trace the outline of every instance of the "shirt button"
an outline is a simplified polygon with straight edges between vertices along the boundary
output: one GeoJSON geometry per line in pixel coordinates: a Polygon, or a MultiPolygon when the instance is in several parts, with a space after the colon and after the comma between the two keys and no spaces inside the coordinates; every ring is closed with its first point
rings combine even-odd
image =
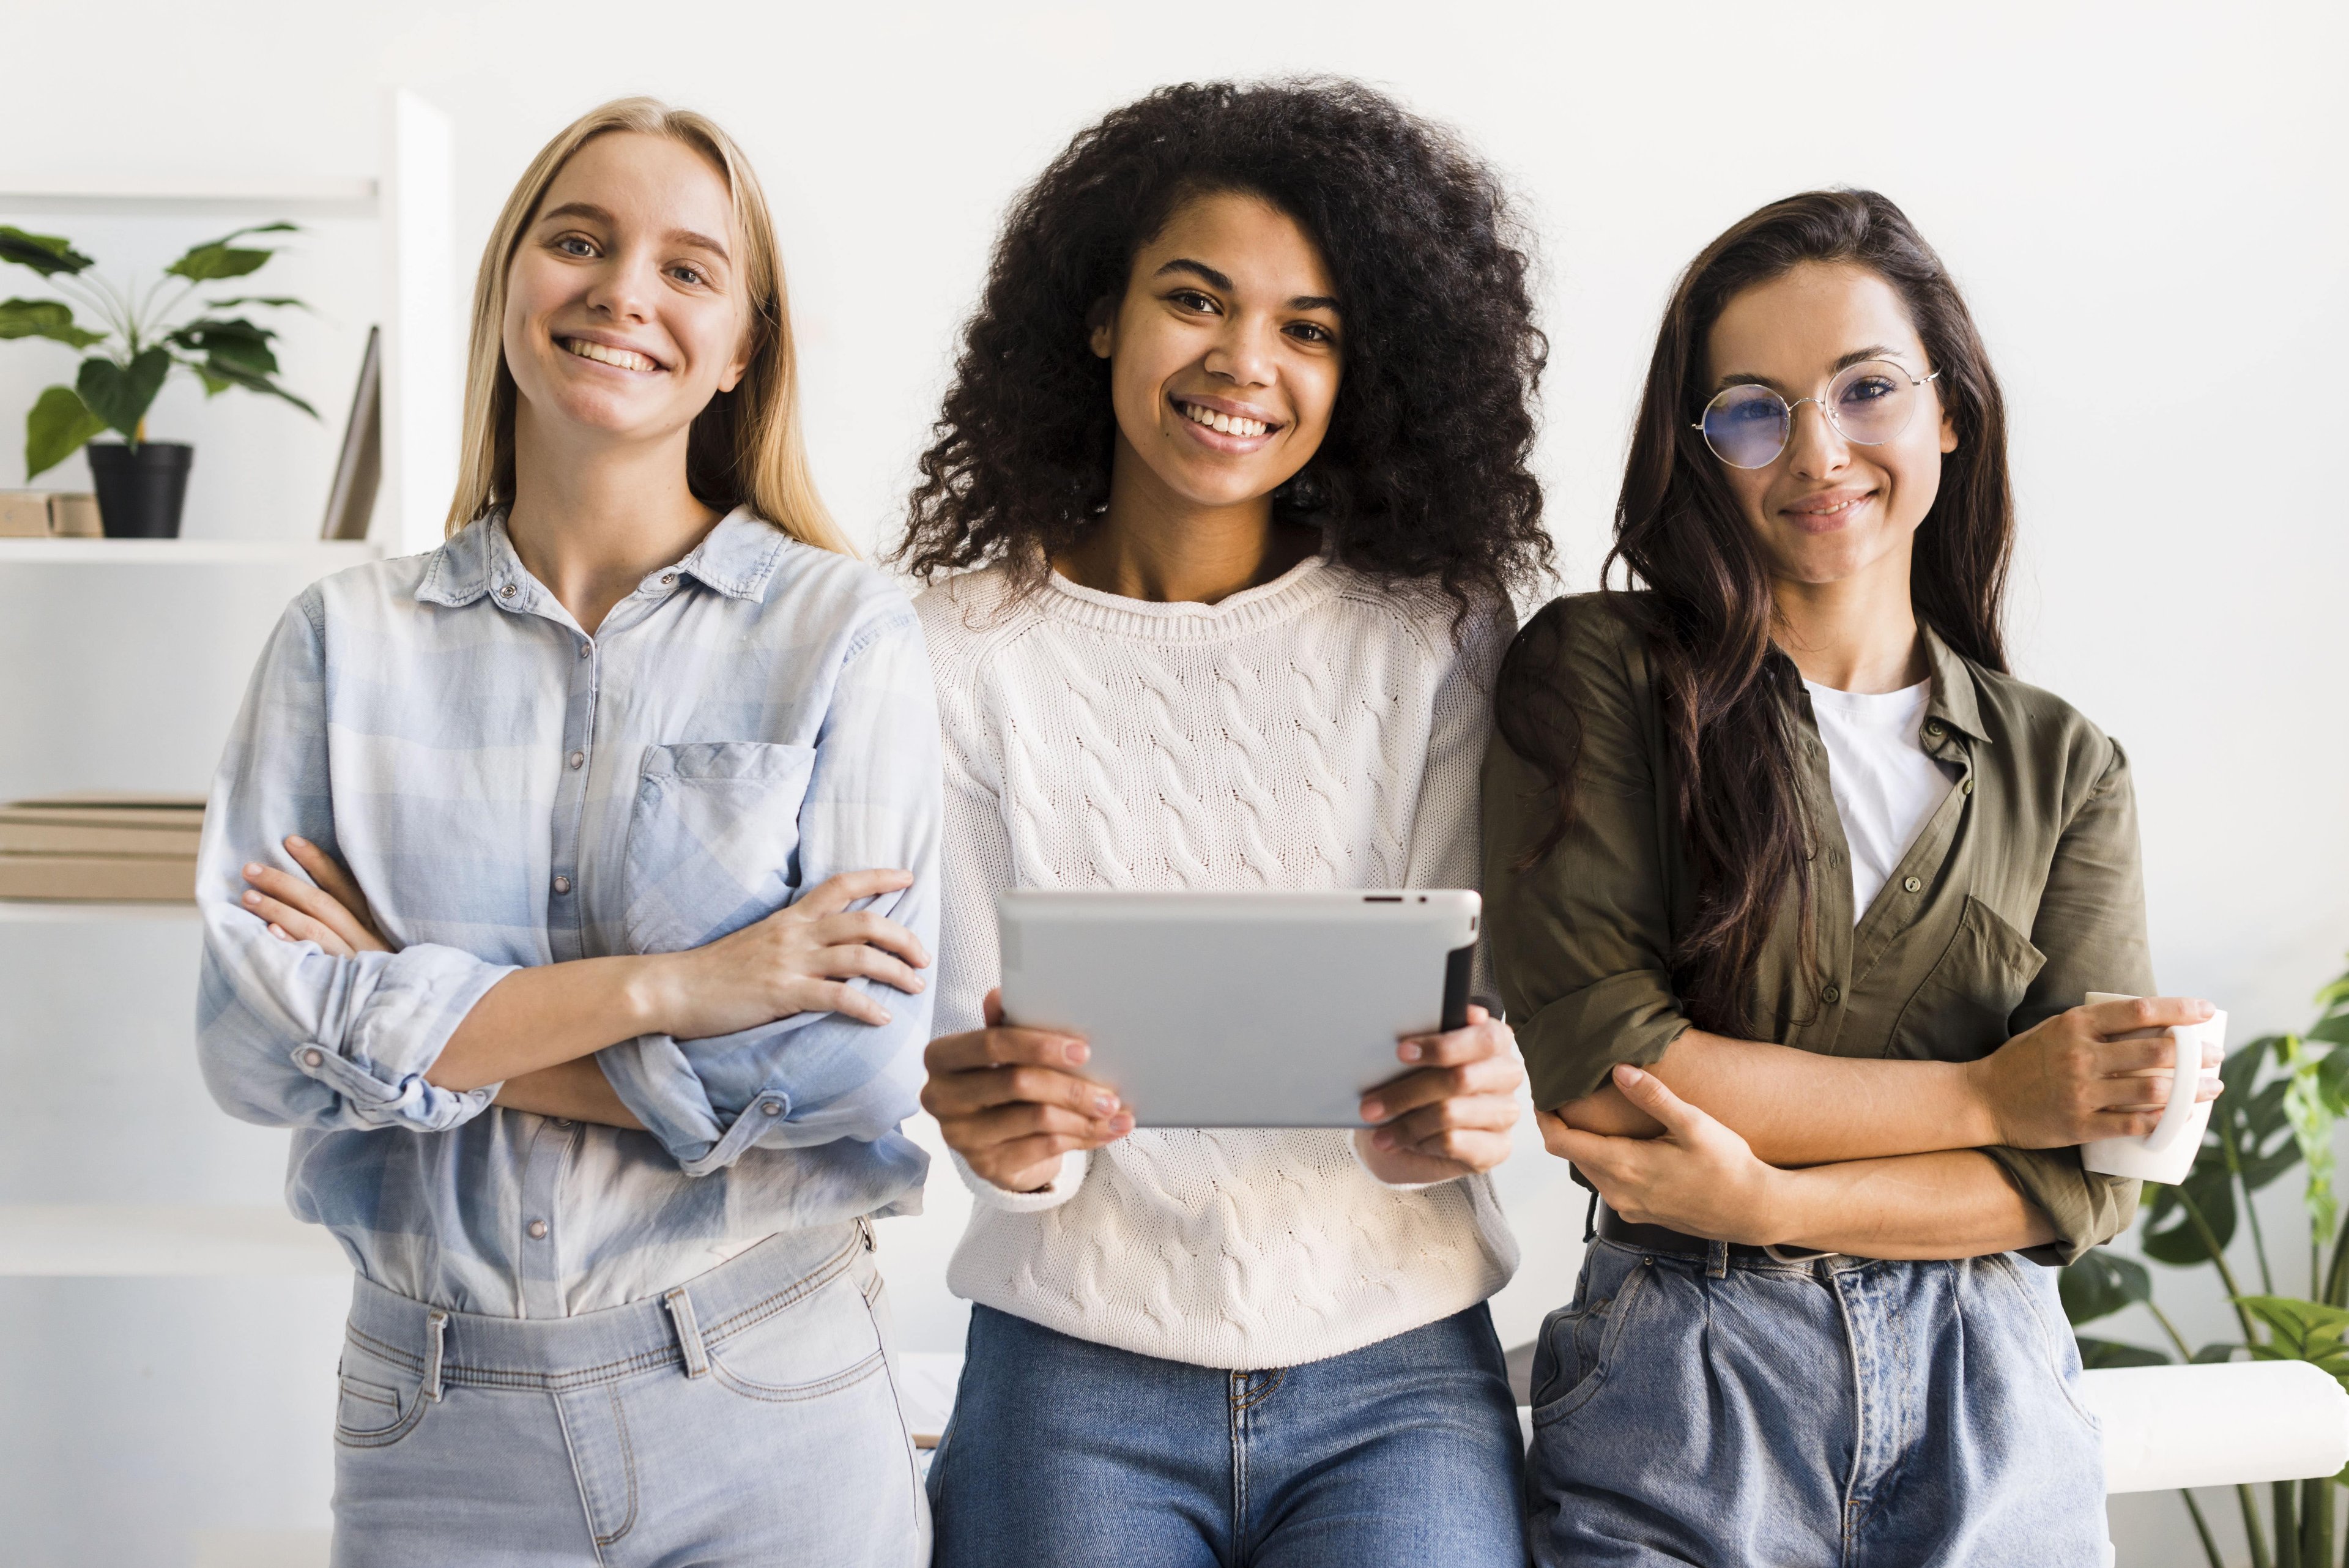
{"type": "Polygon", "coordinates": [[[321,1051],[315,1049],[307,1049],[302,1054],[302,1059],[305,1066],[313,1068],[320,1067],[323,1064],[324,1056],[321,1051]]]}
{"type": "Polygon", "coordinates": [[[1974,791],[1974,781],[1971,776],[1962,781],[1961,787],[1961,794],[1969,795],[1974,791]]]}
{"type": "Polygon", "coordinates": [[[1905,891],[1911,894],[1920,892],[1922,886],[1921,879],[1913,876],[1904,878],[1902,885],[1905,891]]]}
{"type": "Polygon", "coordinates": [[[579,649],[579,655],[583,659],[591,657],[593,650],[593,642],[582,641],[579,649]]]}
{"type": "Polygon", "coordinates": [[[498,590],[500,597],[511,600],[516,595],[517,589],[515,585],[510,583],[501,587],[498,590]]]}
{"type": "Polygon", "coordinates": [[[585,759],[585,754],[583,750],[574,750],[567,758],[568,765],[572,770],[576,771],[584,765],[585,759]]]}
{"type": "Polygon", "coordinates": [[[674,585],[678,575],[674,572],[668,572],[663,574],[659,580],[664,587],[674,585]]]}
{"type": "Polygon", "coordinates": [[[554,1125],[560,1130],[570,1130],[575,1126],[571,1118],[555,1118],[554,1125]]]}
{"type": "Polygon", "coordinates": [[[1928,720],[1924,726],[1925,734],[1937,739],[1945,733],[1945,727],[1941,721],[1936,720],[1928,720]]]}
{"type": "Polygon", "coordinates": [[[550,1229],[544,1220],[533,1220],[526,1229],[533,1239],[545,1239],[550,1229]]]}
{"type": "Polygon", "coordinates": [[[554,878],[553,885],[554,891],[558,895],[568,895],[572,887],[571,879],[566,876],[558,875],[554,878]]]}
{"type": "Polygon", "coordinates": [[[1843,996],[1839,986],[1830,983],[1825,987],[1822,992],[1823,1001],[1831,1005],[1838,1003],[1843,996]]]}
{"type": "Polygon", "coordinates": [[[761,1102],[760,1108],[762,1114],[769,1116],[776,1116],[781,1113],[782,1107],[779,1101],[771,1098],[761,1102]]]}

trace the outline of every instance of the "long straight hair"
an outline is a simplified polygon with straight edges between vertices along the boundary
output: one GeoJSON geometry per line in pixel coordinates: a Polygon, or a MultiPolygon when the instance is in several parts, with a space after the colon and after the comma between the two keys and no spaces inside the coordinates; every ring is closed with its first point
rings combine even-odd
{"type": "Polygon", "coordinates": [[[636,96],[605,103],[566,126],[539,151],[511,192],[485,244],[474,292],[459,479],[445,526],[450,535],[515,495],[514,418],[518,391],[503,352],[502,327],[512,262],[550,185],[573,155],[595,137],[620,130],[667,138],[698,151],[723,176],[731,197],[750,349],[746,372],[731,392],[719,392],[695,419],[688,433],[687,482],[698,501],[724,512],[744,504],[793,538],[823,549],[855,556],[817,493],[805,453],[798,409],[797,370],[785,279],[769,208],[751,166],[734,141],[708,117],[636,96]]]}
{"type": "MultiPolygon", "coordinates": [[[[1610,584],[1619,562],[1642,593],[1615,593],[1615,607],[1642,636],[1658,691],[1695,906],[1671,954],[1676,987],[1692,1019],[1714,1031],[1747,1033],[1761,948],[1793,895],[1809,983],[1816,982],[1808,854],[1814,836],[1795,758],[1797,670],[1774,640],[1775,609],[1767,565],[1743,512],[1694,424],[1708,397],[1708,335],[1732,297],[1806,263],[1854,264],[1878,275],[1900,295],[1930,363],[1958,446],[1944,457],[1940,491],[1915,535],[1909,587],[1915,615],[1960,654],[1992,670],[2006,670],[2002,605],[2013,530],[2003,401],[1975,323],[1942,263],[1893,202],[1870,191],[1821,191],[1790,197],[1755,211],[1709,244],[1682,273],[1666,310],[1646,380],[1601,581],[1610,584]]],[[[1498,684],[1497,727],[1513,750],[1543,773],[1557,810],[1548,833],[1519,857],[1527,868],[1557,848],[1570,820],[1581,724],[1553,678],[1562,629],[1556,606],[1532,620],[1510,650],[1498,684]]]]}

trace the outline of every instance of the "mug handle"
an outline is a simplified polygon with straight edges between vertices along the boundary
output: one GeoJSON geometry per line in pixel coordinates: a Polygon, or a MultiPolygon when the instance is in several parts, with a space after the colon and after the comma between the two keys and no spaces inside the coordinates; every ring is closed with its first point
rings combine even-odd
{"type": "Polygon", "coordinates": [[[2177,1025],[2167,1030],[2176,1048],[2178,1066],[2174,1069],[2170,1094],[2157,1128],[2143,1137],[2146,1152],[2158,1155],[2172,1149],[2192,1120],[2203,1070],[2201,1063],[2202,1046],[2199,1026],[2177,1025]]]}

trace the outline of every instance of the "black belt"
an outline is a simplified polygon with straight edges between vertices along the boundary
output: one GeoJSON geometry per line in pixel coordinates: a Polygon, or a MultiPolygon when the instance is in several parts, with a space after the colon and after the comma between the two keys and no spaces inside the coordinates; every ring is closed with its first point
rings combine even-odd
{"type": "MultiPolygon", "coordinates": [[[[1716,1243],[1662,1226],[1630,1221],[1622,1218],[1602,1200],[1596,1205],[1595,1230],[1598,1238],[1640,1250],[1709,1259],[1716,1243]]],[[[1775,1262],[1766,1248],[1744,1243],[1726,1243],[1728,1259],[1749,1262],[1775,1262]]]]}

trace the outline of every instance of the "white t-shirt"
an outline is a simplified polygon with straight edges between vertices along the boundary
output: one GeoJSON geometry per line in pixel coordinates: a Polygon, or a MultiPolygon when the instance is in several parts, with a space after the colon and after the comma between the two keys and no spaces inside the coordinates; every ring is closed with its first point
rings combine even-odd
{"type": "Polygon", "coordinates": [[[1820,737],[1827,751],[1832,793],[1850,855],[1855,924],[1859,920],[1908,851],[1920,828],[1953,787],[1953,778],[1922,749],[1921,726],[1930,696],[1930,680],[1892,692],[1878,694],[1847,692],[1806,680],[1820,737]]]}

